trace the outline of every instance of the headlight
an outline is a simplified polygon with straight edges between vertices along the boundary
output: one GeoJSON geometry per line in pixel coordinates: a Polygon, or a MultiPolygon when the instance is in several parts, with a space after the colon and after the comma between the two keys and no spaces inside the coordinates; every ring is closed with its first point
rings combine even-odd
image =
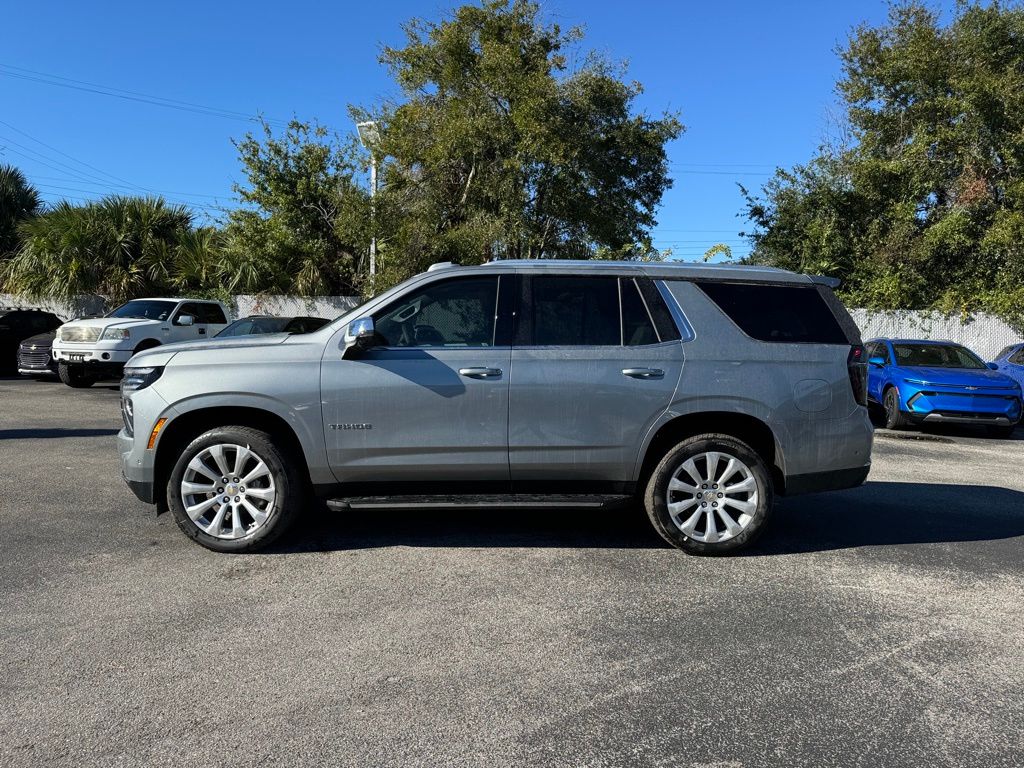
{"type": "Polygon", "coordinates": [[[163,371],[163,367],[133,367],[124,369],[123,377],[121,383],[121,390],[122,396],[126,396],[133,392],[143,389],[149,386],[159,378],[163,371]]]}
{"type": "Polygon", "coordinates": [[[101,336],[101,340],[125,340],[130,338],[130,333],[128,329],[111,327],[104,330],[101,336]]]}

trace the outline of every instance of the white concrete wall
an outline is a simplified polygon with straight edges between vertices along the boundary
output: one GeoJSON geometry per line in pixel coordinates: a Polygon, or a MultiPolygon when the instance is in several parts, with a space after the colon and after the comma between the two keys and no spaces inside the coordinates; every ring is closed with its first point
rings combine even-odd
{"type": "Polygon", "coordinates": [[[874,337],[909,338],[935,340],[950,340],[968,347],[986,360],[991,360],[1006,346],[1024,340],[1022,336],[1000,319],[980,312],[965,321],[958,316],[947,316],[939,313],[922,311],[877,311],[851,308],[850,313],[866,339],[874,337]]]}
{"type": "Polygon", "coordinates": [[[358,297],[335,297],[331,296],[311,297],[297,297],[258,295],[239,295],[234,298],[232,310],[235,318],[256,314],[266,314],[282,316],[306,316],[321,317],[332,320],[358,305],[362,300],[358,297]]]}

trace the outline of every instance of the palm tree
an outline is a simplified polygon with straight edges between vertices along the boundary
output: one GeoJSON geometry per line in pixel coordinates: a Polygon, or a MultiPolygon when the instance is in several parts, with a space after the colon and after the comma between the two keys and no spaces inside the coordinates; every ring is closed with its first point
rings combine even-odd
{"type": "Polygon", "coordinates": [[[27,221],[21,227],[23,242],[20,252],[7,264],[6,277],[7,289],[34,297],[50,297],[69,301],[84,294],[99,294],[114,304],[137,296],[163,292],[172,282],[181,239],[191,231],[192,215],[184,206],[169,205],[161,199],[112,196],[97,202],[75,205],[62,201],[43,214],[27,221]]]}
{"type": "Polygon", "coordinates": [[[13,165],[0,165],[0,259],[15,252],[19,244],[18,227],[20,223],[34,216],[40,211],[41,203],[38,191],[30,185],[22,172],[13,165]]]}

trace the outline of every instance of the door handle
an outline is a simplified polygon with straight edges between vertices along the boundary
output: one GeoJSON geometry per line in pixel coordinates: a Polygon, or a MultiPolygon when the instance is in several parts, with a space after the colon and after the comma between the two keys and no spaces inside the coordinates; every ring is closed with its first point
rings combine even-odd
{"type": "Polygon", "coordinates": [[[468,367],[459,369],[460,375],[470,378],[481,379],[488,379],[501,377],[502,369],[483,367],[468,367]]]}
{"type": "Polygon", "coordinates": [[[632,378],[643,379],[649,379],[660,378],[664,376],[664,372],[662,369],[650,368],[626,368],[621,371],[624,375],[632,378]]]}
{"type": "Polygon", "coordinates": [[[206,329],[205,328],[202,328],[198,329],[198,334],[203,335],[207,334],[206,333],[206,329]]]}

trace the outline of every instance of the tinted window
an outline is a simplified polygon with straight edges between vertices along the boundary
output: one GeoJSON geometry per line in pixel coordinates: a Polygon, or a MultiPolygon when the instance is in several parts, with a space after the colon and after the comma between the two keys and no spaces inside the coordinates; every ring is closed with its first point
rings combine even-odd
{"type": "Polygon", "coordinates": [[[1012,345],[1005,347],[995,356],[994,360],[1000,360],[1008,356],[1015,349],[1015,345],[1012,345]]]}
{"type": "Polygon", "coordinates": [[[982,369],[987,367],[981,359],[965,348],[947,344],[943,345],[921,343],[923,344],[894,344],[896,364],[900,366],[982,369]]]}
{"type": "Polygon", "coordinates": [[[697,284],[744,333],[755,339],[768,342],[795,343],[848,344],[849,340],[826,303],[814,287],[701,282],[697,284]]]}
{"type": "Polygon", "coordinates": [[[384,346],[397,347],[485,347],[494,345],[495,321],[497,309],[498,277],[493,277],[457,279],[434,283],[405,295],[396,302],[374,315],[376,330],[384,346]]]}
{"type": "Polygon", "coordinates": [[[545,276],[531,278],[533,343],[540,346],[618,346],[622,341],[619,311],[618,279],[614,277],[545,276]]]}
{"type": "Polygon", "coordinates": [[[658,343],[659,340],[645,303],[634,280],[630,278],[623,278],[621,283],[622,338],[624,345],[633,346],[658,343]]]}
{"type": "Polygon", "coordinates": [[[109,313],[107,317],[150,319],[162,321],[168,318],[176,305],[175,302],[155,300],[134,300],[122,305],[109,313]]]}
{"type": "Polygon", "coordinates": [[[226,318],[223,311],[219,305],[210,303],[195,304],[197,315],[197,322],[211,324],[223,324],[227,322],[226,318]]]}
{"type": "Polygon", "coordinates": [[[251,317],[238,320],[230,324],[216,336],[220,337],[239,336],[257,334],[278,333],[284,330],[290,318],[262,317],[251,317]]]}
{"type": "Polygon", "coordinates": [[[1009,360],[1011,363],[1024,365],[1024,347],[1021,347],[1016,353],[1011,356],[1009,360]]]}
{"type": "Polygon", "coordinates": [[[323,318],[307,317],[295,317],[285,326],[284,330],[289,333],[308,333],[318,329],[326,325],[329,321],[323,318]]]}

